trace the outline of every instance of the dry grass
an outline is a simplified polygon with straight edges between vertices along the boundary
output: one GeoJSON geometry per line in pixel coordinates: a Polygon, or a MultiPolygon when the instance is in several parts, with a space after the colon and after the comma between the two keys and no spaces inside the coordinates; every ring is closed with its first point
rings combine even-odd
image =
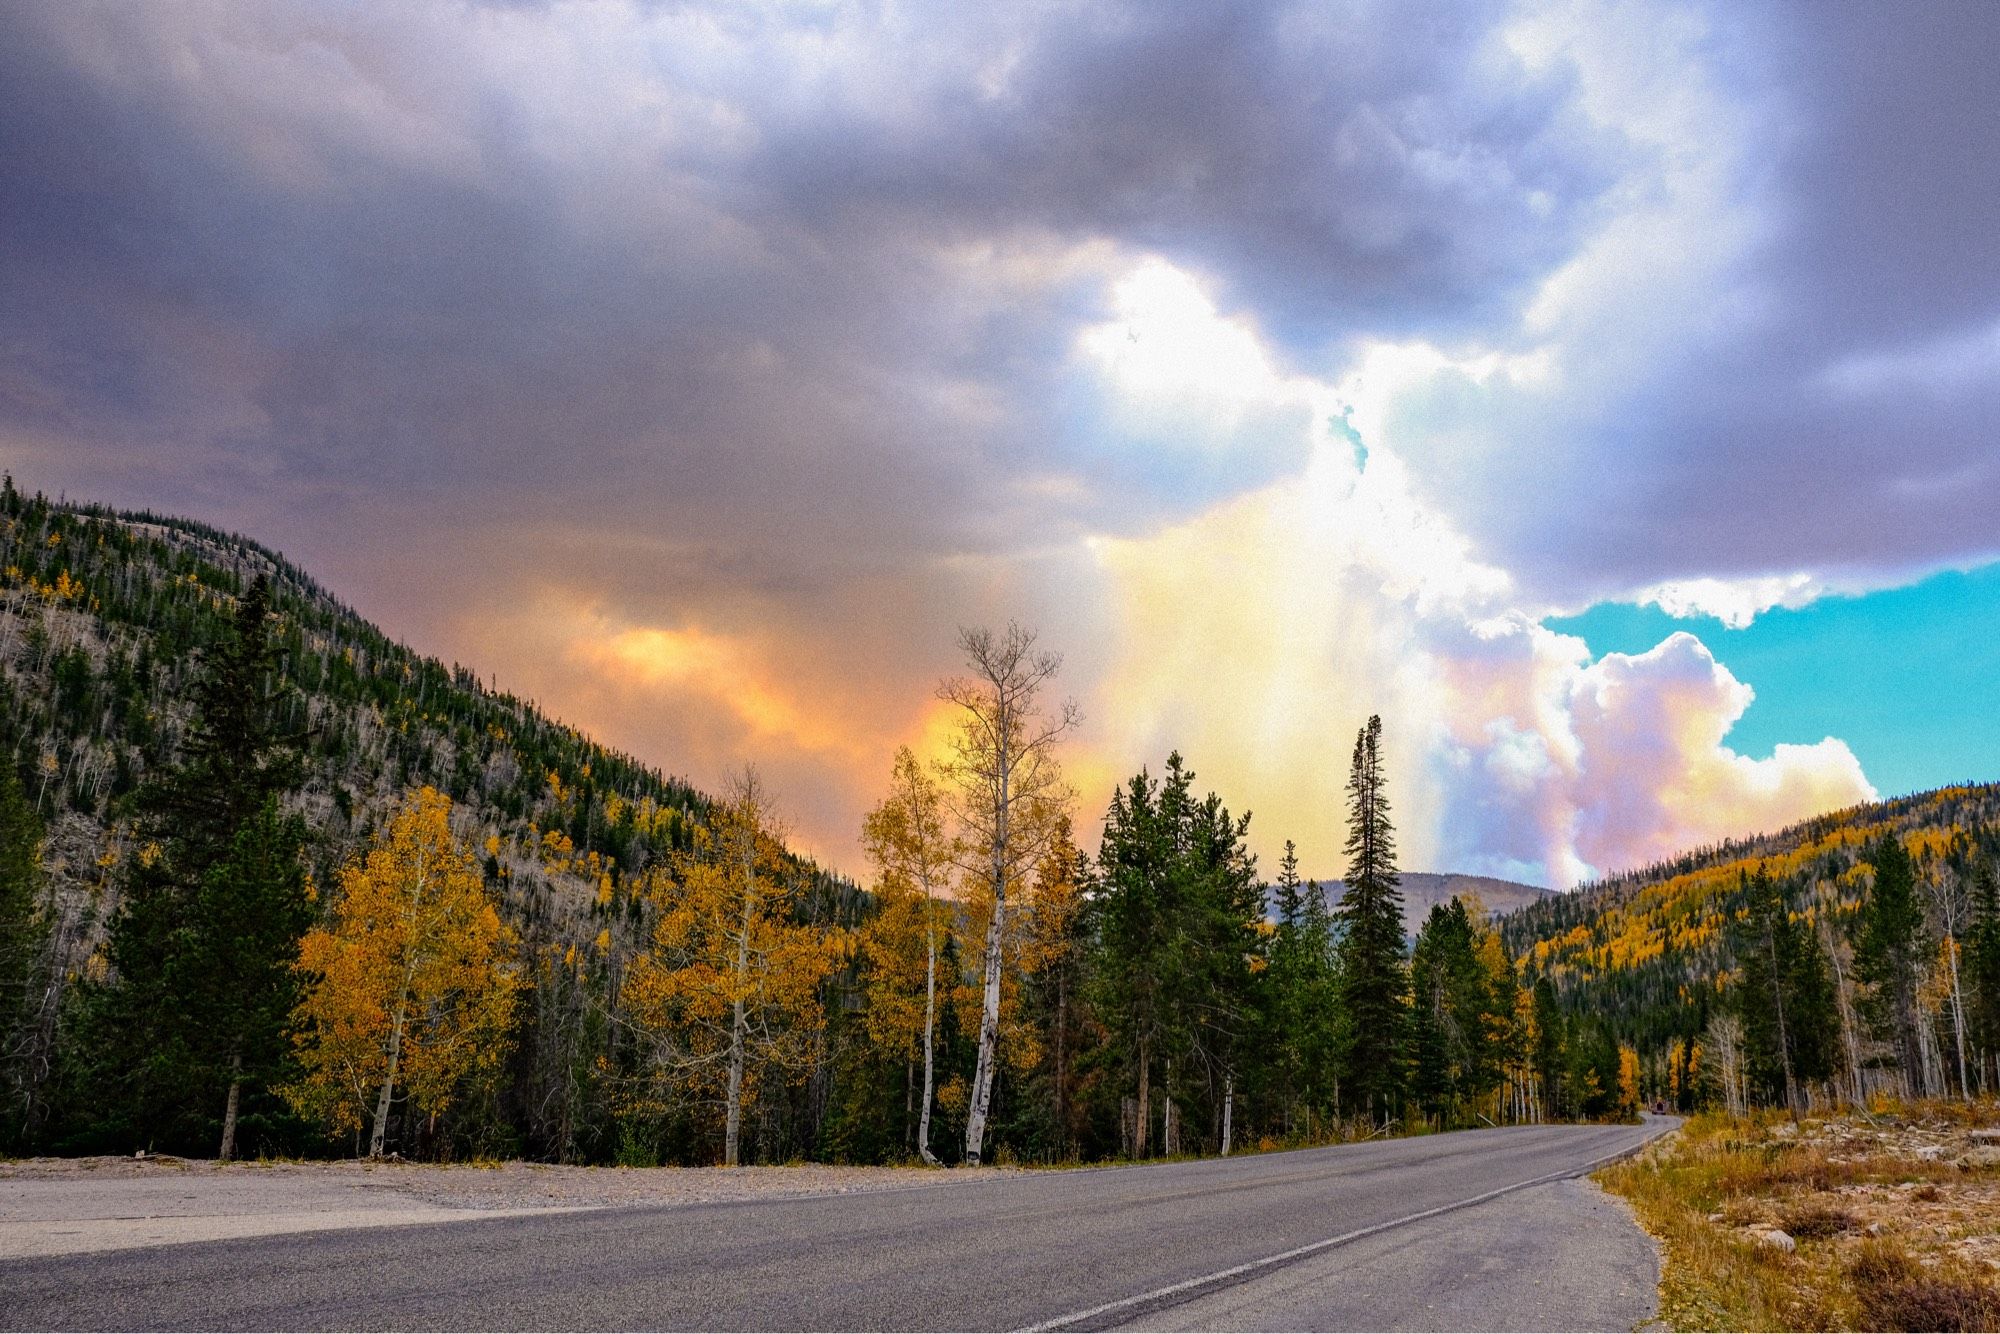
{"type": "Polygon", "coordinates": [[[2000,1166],[1984,1160],[1969,1138],[1971,1128],[2000,1124],[2000,1106],[1990,1103],[1878,1108],[1875,1115],[1813,1118],[1796,1127],[1782,1116],[1695,1116],[1672,1139],[1597,1175],[1606,1188],[1625,1196],[1664,1247],[1661,1318],[1678,1330],[2000,1329],[2000,1166]],[[1786,1250],[1777,1230],[1796,1244],[1786,1250]]]}

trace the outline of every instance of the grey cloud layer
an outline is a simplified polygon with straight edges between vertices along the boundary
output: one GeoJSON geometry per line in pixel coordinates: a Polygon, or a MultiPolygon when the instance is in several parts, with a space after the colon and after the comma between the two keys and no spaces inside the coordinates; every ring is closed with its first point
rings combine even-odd
{"type": "Polygon", "coordinates": [[[15,12],[0,66],[0,277],[6,282],[4,425],[103,445],[45,465],[55,483],[113,485],[128,463],[179,477],[186,501],[213,506],[241,486],[378,488],[386,508],[423,502],[442,516],[515,513],[532,503],[559,521],[672,526],[700,563],[751,564],[767,582],[792,579],[785,553],[805,540],[838,566],[994,547],[1019,528],[1120,527],[1195,506],[1293,461],[1283,446],[1246,439],[1226,469],[1107,432],[1065,364],[1073,328],[1099,313],[1104,269],[1062,262],[1080,244],[1163,251],[1216,277],[1231,300],[1310,347],[1370,328],[1471,327],[1500,315],[1574,243],[1616,147],[1574,114],[1561,76],[1527,77],[1494,35],[1501,10],[1473,5],[1410,25],[1396,6],[1051,7],[1022,22],[965,18],[961,7],[850,10],[392,7],[351,10],[216,3],[165,9],[83,4],[15,12]],[[1059,503],[1007,483],[1038,471],[1083,478],[1059,503]]]}

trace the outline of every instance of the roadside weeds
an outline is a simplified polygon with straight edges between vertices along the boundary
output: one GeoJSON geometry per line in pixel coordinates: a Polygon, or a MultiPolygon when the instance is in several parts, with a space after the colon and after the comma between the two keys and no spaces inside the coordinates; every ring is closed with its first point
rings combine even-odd
{"type": "Polygon", "coordinates": [[[1625,1198],[1663,1248],[1660,1320],[1680,1330],[2000,1330],[2000,1133],[2000,1106],[1990,1101],[1884,1107],[1874,1116],[1842,1114],[1808,1119],[1796,1127],[1781,1114],[1759,1113],[1739,1119],[1709,1112],[1690,1119],[1677,1134],[1595,1174],[1600,1185],[1625,1198]]]}

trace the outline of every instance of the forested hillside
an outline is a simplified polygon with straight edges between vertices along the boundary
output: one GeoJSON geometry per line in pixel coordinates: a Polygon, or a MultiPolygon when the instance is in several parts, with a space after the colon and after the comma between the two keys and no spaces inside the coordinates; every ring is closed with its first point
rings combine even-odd
{"type": "Polygon", "coordinates": [[[1788,1065],[1798,1095],[1858,1096],[1887,1088],[1933,1094],[2000,1084],[2000,917],[1995,903],[1994,862],[2000,851],[2000,784],[1950,787],[1831,813],[1774,833],[1702,849],[1522,908],[1501,919],[1502,934],[1527,967],[1548,978],[1567,1010],[1598,1016],[1643,1055],[1649,1092],[1690,1104],[1700,1099],[1781,1100],[1788,1065]]]}
{"type": "MultiPolygon", "coordinates": [[[[645,930],[637,889],[646,874],[691,846],[711,804],[694,789],[549,718],[531,703],[482,685],[470,670],[429,659],[386,637],[283,558],[249,540],[188,520],[61,503],[19,493],[9,480],[0,491],[0,752],[9,756],[39,842],[37,947],[48,957],[15,1055],[39,1110],[56,1096],[55,1034],[77,985],[105,975],[107,934],[133,862],[150,851],[139,798],[147,782],[183,759],[203,671],[229,639],[246,591],[260,575],[268,582],[270,651],[263,686],[273,703],[272,726],[295,748],[300,768],[284,799],[306,830],[301,855],[317,886],[333,886],[343,863],[381,830],[412,788],[432,787],[451,799],[456,834],[479,853],[481,872],[529,961],[576,960],[584,947],[630,947],[645,930]]],[[[854,912],[856,890],[835,878],[802,866],[816,911],[831,921],[854,912]]]]}
{"type": "Polygon", "coordinates": [[[0,1149],[514,1156],[590,1162],[1079,1160],[1202,1153],[1503,1121],[1632,1116],[1644,1097],[1740,1102],[1991,1087],[2000,1040],[2000,895],[1991,872],[1998,789],[1964,787],[1848,812],[1556,897],[1502,882],[1400,874],[1379,717],[1356,736],[1347,788],[1346,876],[1328,887],[1302,879],[1294,847],[1271,869],[1249,852],[1249,824],[1175,752],[1113,791],[1095,850],[1080,848],[1061,754],[1080,715],[1052,693],[1062,662],[1022,626],[960,632],[965,674],[939,683],[954,739],[938,758],[899,753],[860,832],[871,868],[865,888],[800,861],[773,833],[782,823],[752,767],[706,797],[377,632],[274,553],[195,523],[49,502],[0,489],[0,828],[0,1149]],[[1494,925],[1473,905],[1490,908],[1530,903],[1494,925]]]}

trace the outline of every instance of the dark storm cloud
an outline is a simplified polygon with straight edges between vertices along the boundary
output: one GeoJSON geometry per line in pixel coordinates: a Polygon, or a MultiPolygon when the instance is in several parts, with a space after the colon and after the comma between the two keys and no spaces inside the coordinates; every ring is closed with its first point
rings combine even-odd
{"type": "Polygon", "coordinates": [[[561,8],[341,10],[217,4],[160,10],[82,4],[19,14],[0,58],[7,425],[78,442],[59,481],[113,489],[125,468],[181,475],[178,502],[211,506],[245,484],[380,494],[380,506],[675,528],[695,565],[750,562],[778,582],[804,540],[818,569],[996,546],[1014,529],[1128,524],[1252,484],[1296,457],[1296,441],[1247,441],[1232,472],[1138,442],[1080,441],[1068,339],[1097,309],[1106,266],[1065,269],[1064,253],[1088,241],[1166,253],[1219,281],[1228,301],[1315,344],[1368,327],[1471,326],[1498,316],[1573,243],[1615,145],[1568,109],[1565,79],[1526,77],[1493,34],[1501,11],[1481,4],[1409,22],[1392,6],[1058,7],[1026,21],[926,12],[561,8]],[[1009,489],[1018,474],[1080,473],[1086,486],[1053,508],[1009,489]]]}

